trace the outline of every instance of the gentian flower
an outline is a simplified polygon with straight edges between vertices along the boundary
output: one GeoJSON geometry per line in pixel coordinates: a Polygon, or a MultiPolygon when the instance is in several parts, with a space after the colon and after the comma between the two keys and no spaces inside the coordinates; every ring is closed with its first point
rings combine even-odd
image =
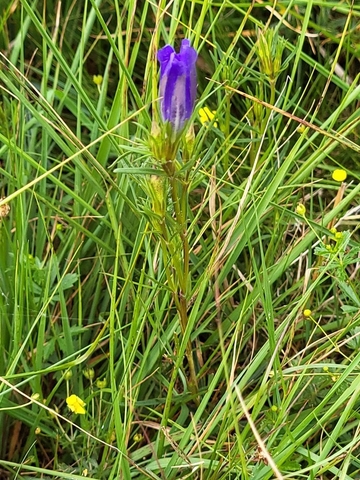
{"type": "Polygon", "coordinates": [[[181,132],[186,122],[191,116],[193,112],[196,95],[197,78],[196,73],[196,68],[197,52],[192,46],[191,48],[189,39],[183,39],[181,45],[180,52],[176,53],[172,46],[167,45],[158,51],[158,58],[160,65],[160,80],[161,114],[164,122],[169,122],[174,133],[177,134],[181,132]]]}

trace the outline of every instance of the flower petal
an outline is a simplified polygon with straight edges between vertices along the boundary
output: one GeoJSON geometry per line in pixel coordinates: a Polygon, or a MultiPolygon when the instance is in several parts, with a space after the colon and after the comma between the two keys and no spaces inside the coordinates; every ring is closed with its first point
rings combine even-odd
{"type": "Polygon", "coordinates": [[[80,414],[85,414],[86,412],[84,407],[86,404],[83,400],[76,395],[74,394],[73,394],[66,398],[66,402],[70,410],[75,413],[80,414]]]}
{"type": "Polygon", "coordinates": [[[167,45],[158,51],[158,59],[160,63],[160,85],[161,111],[162,117],[165,122],[170,122],[174,131],[177,132],[181,131],[186,121],[191,117],[194,107],[196,95],[196,65],[197,53],[195,49],[191,47],[188,39],[184,39],[181,45],[180,52],[176,54],[172,46],[167,45]]]}
{"type": "Polygon", "coordinates": [[[161,75],[163,75],[166,69],[166,67],[172,55],[172,54],[176,54],[172,46],[168,45],[167,45],[158,51],[157,57],[160,64],[161,71],[161,75]]]}

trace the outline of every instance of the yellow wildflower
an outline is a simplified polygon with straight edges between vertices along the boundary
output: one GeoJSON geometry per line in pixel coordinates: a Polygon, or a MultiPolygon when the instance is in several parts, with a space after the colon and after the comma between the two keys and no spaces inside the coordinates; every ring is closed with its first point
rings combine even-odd
{"type": "Polygon", "coordinates": [[[98,86],[100,86],[102,84],[103,80],[103,76],[101,75],[93,75],[93,82],[98,86]]]}
{"type": "Polygon", "coordinates": [[[297,130],[298,133],[302,134],[306,129],[306,127],[305,126],[301,124],[301,125],[298,126],[296,130],[297,130]]]}
{"type": "MultiPolygon", "coordinates": [[[[204,125],[211,122],[215,117],[216,113],[216,111],[212,111],[207,107],[205,106],[204,108],[200,108],[199,112],[199,116],[200,122],[204,125]]],[[[217,127],[217,122],[214,122],[214,127],[217,127]]]]}
{"type": "Polygon", "coordinates": [[[332,174],[332,179],[338,182],[342,182],[346,180],[347,176],[347,172],[345,170],[341,169],[335,169],[332,174]]]}
{"type": "Polygon", "coordinates": [[[296,212],[298,215],[305,216],[306,212],[306,207],[301,203],[299,203],[296,208],[296,212]]]}
{"type": "Polygon", "coordinates": [[[142,441],[143,439],[143,435],[140,433],[136,433],[135,435],[134,433],[133,439],[135,443],[138,443],[142,441]]]}
{"type": "Polygon", "coordinates": [[[304,317],[308,318],[311,317],[312,313],[313,312],[309,309],[305,309],[303,312],[304,317]]]}
{"type": "Polygon", "coordinates": [[[86,412],[84,408],[86,404],[85,402],[76,395],[72,393],[72,395],[66,398],[66,402],[70,410],[75,413],[80,414],[85,414],[86,412]]]}

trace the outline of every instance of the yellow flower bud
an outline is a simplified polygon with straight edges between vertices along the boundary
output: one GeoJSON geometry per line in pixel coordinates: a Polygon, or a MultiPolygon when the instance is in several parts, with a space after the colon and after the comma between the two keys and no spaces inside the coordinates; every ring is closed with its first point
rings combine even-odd
{"type": "Polygon", "coordinates": [[[93,82],[98,86],[100,86],[102,84],[103,80],[103,76],[101,75],[93,75],[93,82]]]}
{"type": "Polygon", "coordinates": [[[107,380],[106,379],[100,380],[99,378],[96,382],[96,386],[100,389],[104,389],[105,388],[107,384],[107,380]]]}
{"type": "Polygon", "coordinates": [[[312,313],[313,312],[309,309],[305,309],[303,312],[304,317],[307,318],[311,317],[312,313]]]}
{"type": "Polygon", "coordinates": [[[296,130],[297,130],[297,132],[301,134],[305,131],[306,127],[303,125],[299,125],[296,130]]]}
{"type": "Polygon", "coordinates": [[[305,216],[306,212],[306,207],[301,203],[299,203],[296,208],[296,212],[298,215],[305,216]]]}
{"type": "Polygon", "coordinates": [[[137,443],[141,442],[143,439],[143,435],[140,433],[136,433],[133,437],[134,442],[137,443]]]}
{"type": "Polygon", "coordinates": [[[72,374],[73,375],[71,370],[67,370],[64,374],[64,379],[66,380],[70,380],[72,378],[72,374]]]}

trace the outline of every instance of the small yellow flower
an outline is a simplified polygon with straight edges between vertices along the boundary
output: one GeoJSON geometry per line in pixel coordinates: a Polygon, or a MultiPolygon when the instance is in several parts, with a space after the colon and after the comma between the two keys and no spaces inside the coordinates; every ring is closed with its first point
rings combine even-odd
{"type": "MultiPolygon", "coordinates": [[[[206,124],[211,122],[215,117],[216,113],[216,111],[212,111],[207,107],[205,106],[204,108],[200,108],[199,113],[199,118],[202,125],[206,125],[206,124]]],[[[217,127],[217,122],[214,122],[214,127],[217,127]]]]}
{"type": "Polygon", "coordinates": [[[93,82],[98,86],[100,86],[102,84],[103,80],[103,76],[101,75],[93,75],[93,82]]]}
{"type": "Polygon", "coordinates": [[[34,435],[39,435],[41,433],[41,429],[38,427],[37,427],[34,432],[36,434],[34,435]]]}
{"type": "Polygon", "coordinates": [[[304,317],[307,318],[311,317],[312,313],[313,312],[309,309],[305,309],[303,312],[304,317]]]}
{"type": "Polygon", "coordinates": [[[297,129],[296,129],[299,134],[305,133],[303,132],[307,129],[306,128],[305,126],[301,124],[301,125],[298,126],[297,129]]]}
{"type": "Polygon", "coordinates": [[[306,212],[306,207],[301,203],[299,203],[296,208],[296,212],[298,215],[305,216],[306,212]]]}
{"type": "Polygon", "coordinates": [[[143,439],[143,435],[140,433],[136,433],[135,435],[134,433],[133,439],[135,443],[138,443],[142,441],[143,439]]]}
{"type": "Polygon", "coordinates": [[[272,405],[271,408],[271,409],[273,412],[277,412],[278,411],[278,407],[276,405],[272,405]]]}
{"type": "Polygon", "coordinates": [[[74,394],[73,394],[65,399],[68,406],[71,411],[77,414],[85,414],[86,412],[84,408],[86,404],[84,401],[74,394]]]}
{"type": "Polygon", "coordinates": [[[346,180],[347,176],[347,172],[345,170],[341,169],[335,169],[332,174],[332,179],[338,182],[342,182],[346,180]]]}

